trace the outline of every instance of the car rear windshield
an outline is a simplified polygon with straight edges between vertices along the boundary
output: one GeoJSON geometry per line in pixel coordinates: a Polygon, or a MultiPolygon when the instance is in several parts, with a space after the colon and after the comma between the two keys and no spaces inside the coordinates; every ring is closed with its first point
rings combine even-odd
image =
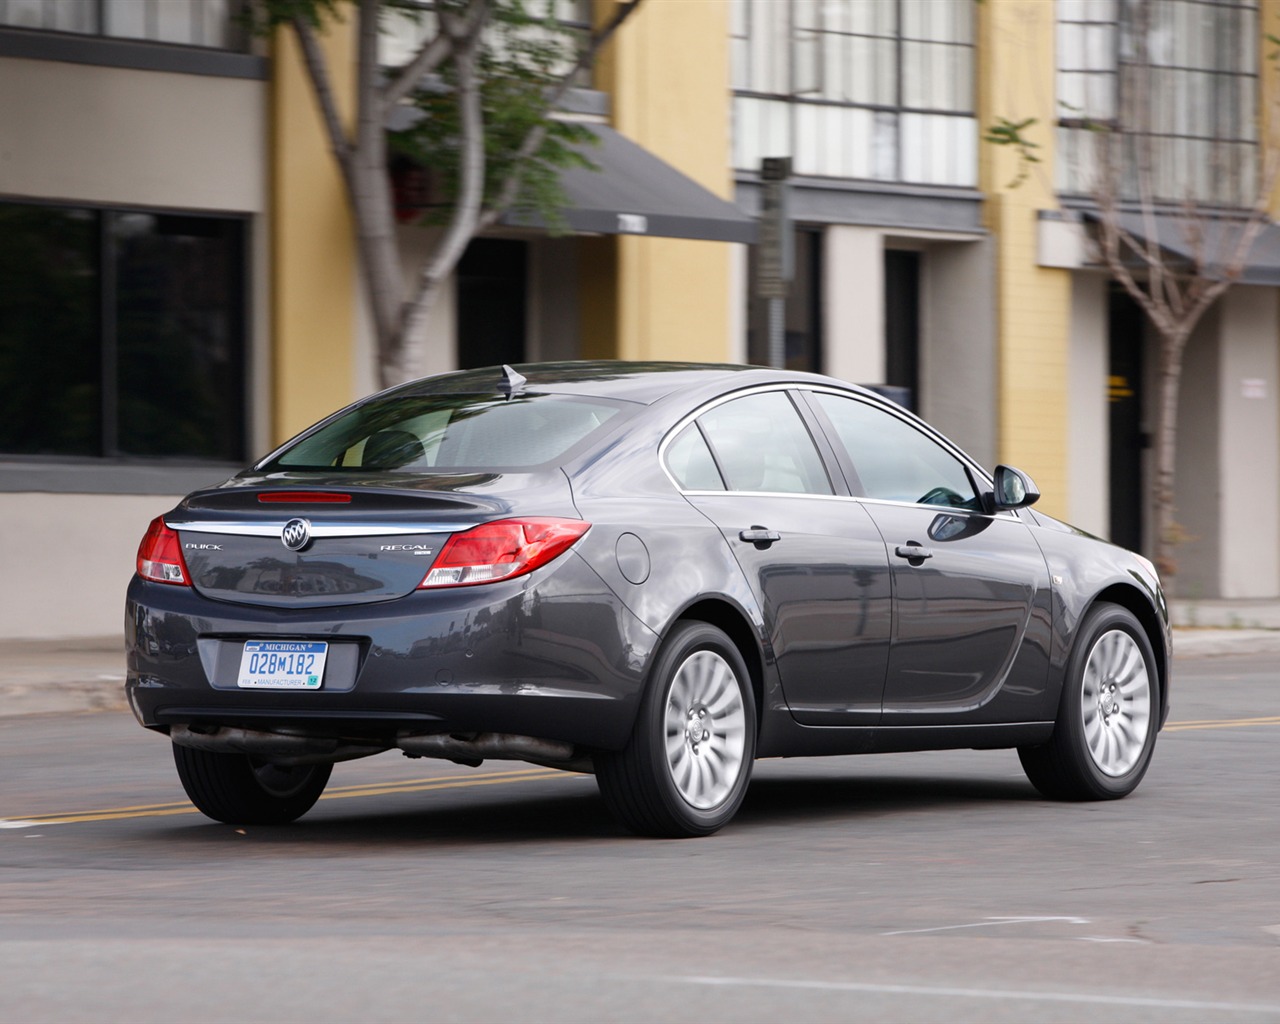
{"type": "Polygon", "coordinates": [[[461,468],[484,469],[535,467],[559,459],[621,413],[628,403],[547,393],[507,397],[470,394],[393,395],[358,406],[294,442],[260,469],[328,468],[416,472],[461,468]]]}

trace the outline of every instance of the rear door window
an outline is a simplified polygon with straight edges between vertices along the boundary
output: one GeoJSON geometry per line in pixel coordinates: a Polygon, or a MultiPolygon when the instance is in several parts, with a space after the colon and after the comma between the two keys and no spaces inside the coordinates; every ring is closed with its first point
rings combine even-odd
{"type": "Polygon", "coordinates": [[[698,420],[728,489],[736,491],[771,493],[832,494],[833,490],[819,453],[803,421],[787,394],[780,390],[743,396],[708,410],[698,420]]]}
{"type": "Polygon", "coordinates": [[[683,490],[704,490],[725,491],[725,485],[701,431],[696,424],[688,424],[670,444],[666,453],[666,464],[672,476],[683,490]]]}

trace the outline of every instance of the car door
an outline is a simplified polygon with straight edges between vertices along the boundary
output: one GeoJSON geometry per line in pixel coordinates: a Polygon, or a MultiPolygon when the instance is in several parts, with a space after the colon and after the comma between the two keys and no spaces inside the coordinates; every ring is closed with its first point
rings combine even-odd
{"type": "Polygon", "coordinates": [[[1047,682],[1051,595],[1045,560],[1031,532],[1013,511],[986,515],[975,489],[978,473],[938,437],[877,403],[817,390],[810,395],[829,426],[864,506],[883,538],[893,582],[893,628],[881,724],[886,725],[975,724],[1020,721],[1036,715],[1047,682]]]}
{"type": "Polygon", "coordinates": [[[786,389],[755,391],[705,409],[666,444],[664,457],[669,472],[692,504],[717,525],[735,555],[762,610],[787,703],[797,720],[810,724],[873,724],[879,716],[888,657],[891,621],[889,568],[882,539],[862,505],[840,496],[804,418],[786,389]]]}

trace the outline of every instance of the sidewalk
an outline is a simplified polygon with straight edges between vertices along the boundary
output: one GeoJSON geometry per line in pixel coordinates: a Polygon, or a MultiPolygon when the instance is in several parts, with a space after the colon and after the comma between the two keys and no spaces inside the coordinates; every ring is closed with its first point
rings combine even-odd
{"type": "MultiPolygon", "coordinates": [[[[67,640],[0,640],[0,717],[109,711],[128,712],[123,690],[125,667],[122,639],[115,637],[67,640]]],[[[1276,653],[1280,665],[1280,599],[1272,600],[1236,600],[1176,601],[1170,606],[1175,629],[1175,656],[1186,657],[1276,653]]]]}

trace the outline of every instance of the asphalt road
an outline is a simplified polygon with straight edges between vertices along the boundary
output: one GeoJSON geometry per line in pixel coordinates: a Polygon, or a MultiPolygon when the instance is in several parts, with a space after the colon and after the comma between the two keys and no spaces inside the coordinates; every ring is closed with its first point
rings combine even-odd
{"type": "Polygon", "coordinates": [[[1176,668],[1172,727],[1160,738],[1151,772],[1134,797],[1105,804],[1067,805],[1042,802],[1024,780],[1013,752],[963,752],[761,762],[744,810],[730,827],[711,839],[663,842],[630,838],[611,823],[589,778],[493,761],[476,770],[389,755],[338,766],[322,803],[293,827],[238,829],[210,822],[188,807],[163,741],[118,712],[0,720],[0,1019],[18,1021],[638,1021],[1280,1021],[1280,788],[1276,780],[1280,677],[1271,655],[1184,660],[1176,668]]]}

